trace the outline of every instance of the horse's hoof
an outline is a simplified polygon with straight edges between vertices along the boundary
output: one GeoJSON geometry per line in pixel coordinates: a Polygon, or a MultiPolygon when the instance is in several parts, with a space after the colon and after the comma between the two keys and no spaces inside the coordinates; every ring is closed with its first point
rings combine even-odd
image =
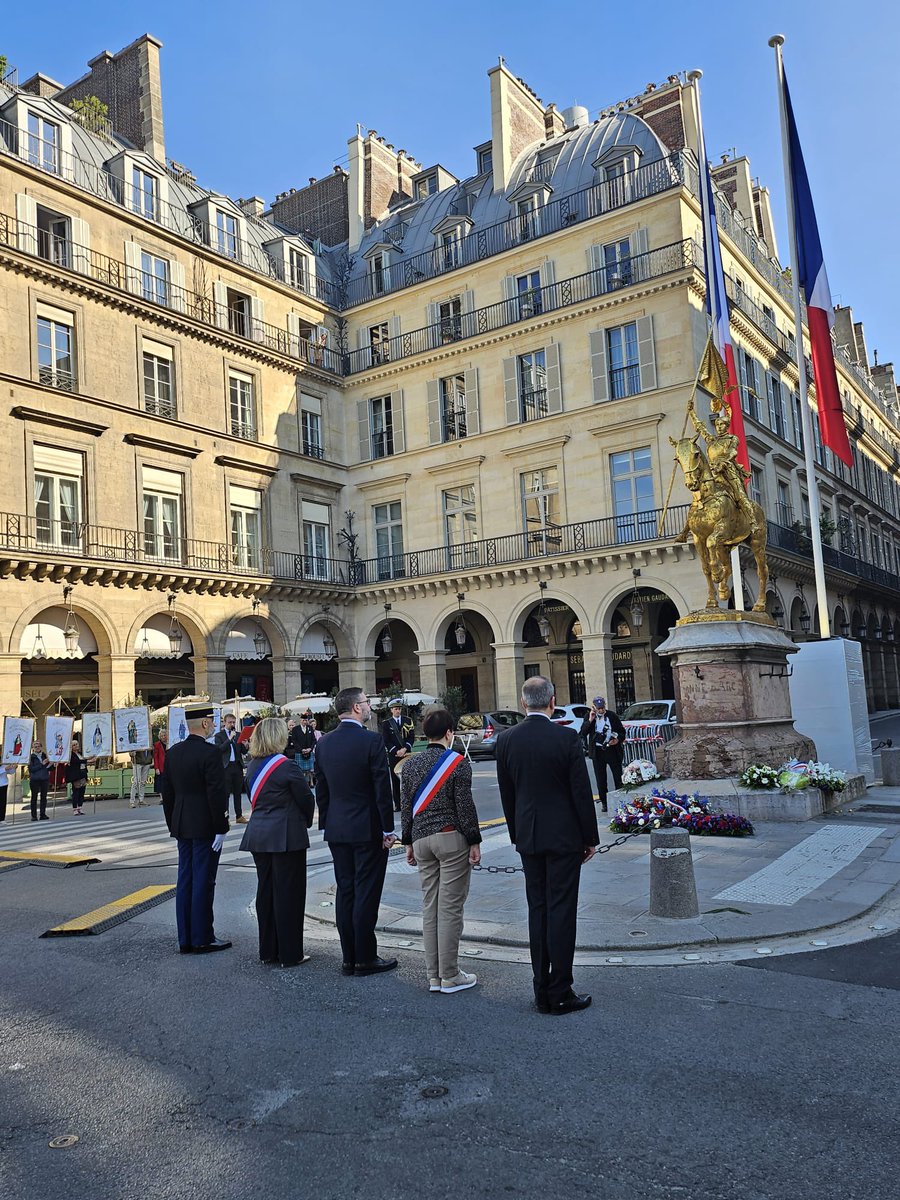
{"type": "Polygon", "coordinates": [[[755,612],[764,613],[766,610],[765,604],[758,603],[753,605],[752,611],[755,612]]]}

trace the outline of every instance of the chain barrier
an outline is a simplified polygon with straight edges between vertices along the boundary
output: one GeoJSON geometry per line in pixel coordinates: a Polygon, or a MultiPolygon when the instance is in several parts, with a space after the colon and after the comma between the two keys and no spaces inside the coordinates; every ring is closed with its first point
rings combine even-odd
{"type": "MultiPolygon", "coordinates": [[[[625,843],[632,838],[640,836],[646,832],[642,829],[623,834],[611,842],[597,847],[595,857],[604,854],[625,843]]],[[[524,868],[520,866],[500,866],[479,864],[472,867],[472,871],[484,871],[491,874],[514,874],[518,872],[524,873],[524,868]]]]}

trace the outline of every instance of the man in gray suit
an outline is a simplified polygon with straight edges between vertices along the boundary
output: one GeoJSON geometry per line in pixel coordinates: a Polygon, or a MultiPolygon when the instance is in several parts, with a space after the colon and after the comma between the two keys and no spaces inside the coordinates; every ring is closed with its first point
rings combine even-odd
{"type": "Polygon", "coordinates": [[[525,721],[500,733],[497,746],[497,778],[510,838],[522,858],[529,915],[529,936],[536,1004],[540,1012],[561,1015],[589,1007],[592,998],[573,991],[573,963],[576,940],[577,906],[581,867],[595,855],[599,834],[593,797],[580,737],[574,730],[555,725],[550,718],[555,706],[554,686],[547,678],[536,676],[527,679],[522,691],[522,705],[528,714],[525,721]]]}

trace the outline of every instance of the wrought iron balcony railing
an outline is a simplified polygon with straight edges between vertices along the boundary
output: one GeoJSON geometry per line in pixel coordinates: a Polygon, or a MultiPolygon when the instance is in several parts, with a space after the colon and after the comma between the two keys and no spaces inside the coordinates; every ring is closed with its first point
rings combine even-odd
{"type": "MultiPolygon", "coordinates": [[[[900,577],[895,573],[858,556],[823,544],[823,559],[825,566],[900,593],[900,577]]],[[[769,520],[768,524],[768,545],[770,549],[782,550],[812,560],[812,544],[808,535],[802,528],[785,526],[769,520]]]]}
{"type": "MultiPolygon", "coordinates": [[[[517,296],[455,317],[460,340],[480,336],[506,326],[598,297],[621,288],[621,284],[612,282],[608,270],[604,267],[530,291],[529,295],[536,299],[535,311],[523,310],[521,298],[517,296]]],[[[446,342],[446,320],[395,337],[379,343],[376,363],[371,346],[352,351],[346,357],[346,374],[354,374],[385,362],[393,362],[438,348],[446,342]]],[[[631,286],[689,268],[702,266],[702,251],[693,240],[687,239],[632,257],[629,261],[631,286]]]]}

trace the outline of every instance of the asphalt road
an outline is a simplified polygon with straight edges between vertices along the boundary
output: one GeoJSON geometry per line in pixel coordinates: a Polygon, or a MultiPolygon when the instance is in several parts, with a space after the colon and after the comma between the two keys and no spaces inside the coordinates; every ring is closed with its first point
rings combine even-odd
{"type": "Polygon", "coordinates": [[[581,968],[576,984],[595,995],[591,1010],[561,1019],[532,1011],[528,968],[499,962],[477,962],[480,987],[449,997],[423,991],[420,955],[402,951],[400,970],[385,977],[344,979],[337,943],[308,941],[311,963],[287,973],[256,962],[251,871],[231,870],[220,874],[216,924],[236,940],[232,952],[195,958],[176,954],[171,904],[163,905],[96,937],[45,940],[37,935],[51,925],[146,883],[171,881],[171,869],[93,873],[31,868],[0,877],[4,929],[0,962],[0,1196],[20,1200],[61,1196],[105,1200],[239,1200],[261,1197],[388,1200],[417,1194],[433,1199],[489,1196],[712,1200],[869,1200],[895,1194],[899,994],[884,966],[892,939],[853,948],[854,970],[834,970],[836,950],[752,965],[581,968]],[[51,1149],[49,1140],[69,1133],[80,1139],[70,1149],[51,1149]]]}

